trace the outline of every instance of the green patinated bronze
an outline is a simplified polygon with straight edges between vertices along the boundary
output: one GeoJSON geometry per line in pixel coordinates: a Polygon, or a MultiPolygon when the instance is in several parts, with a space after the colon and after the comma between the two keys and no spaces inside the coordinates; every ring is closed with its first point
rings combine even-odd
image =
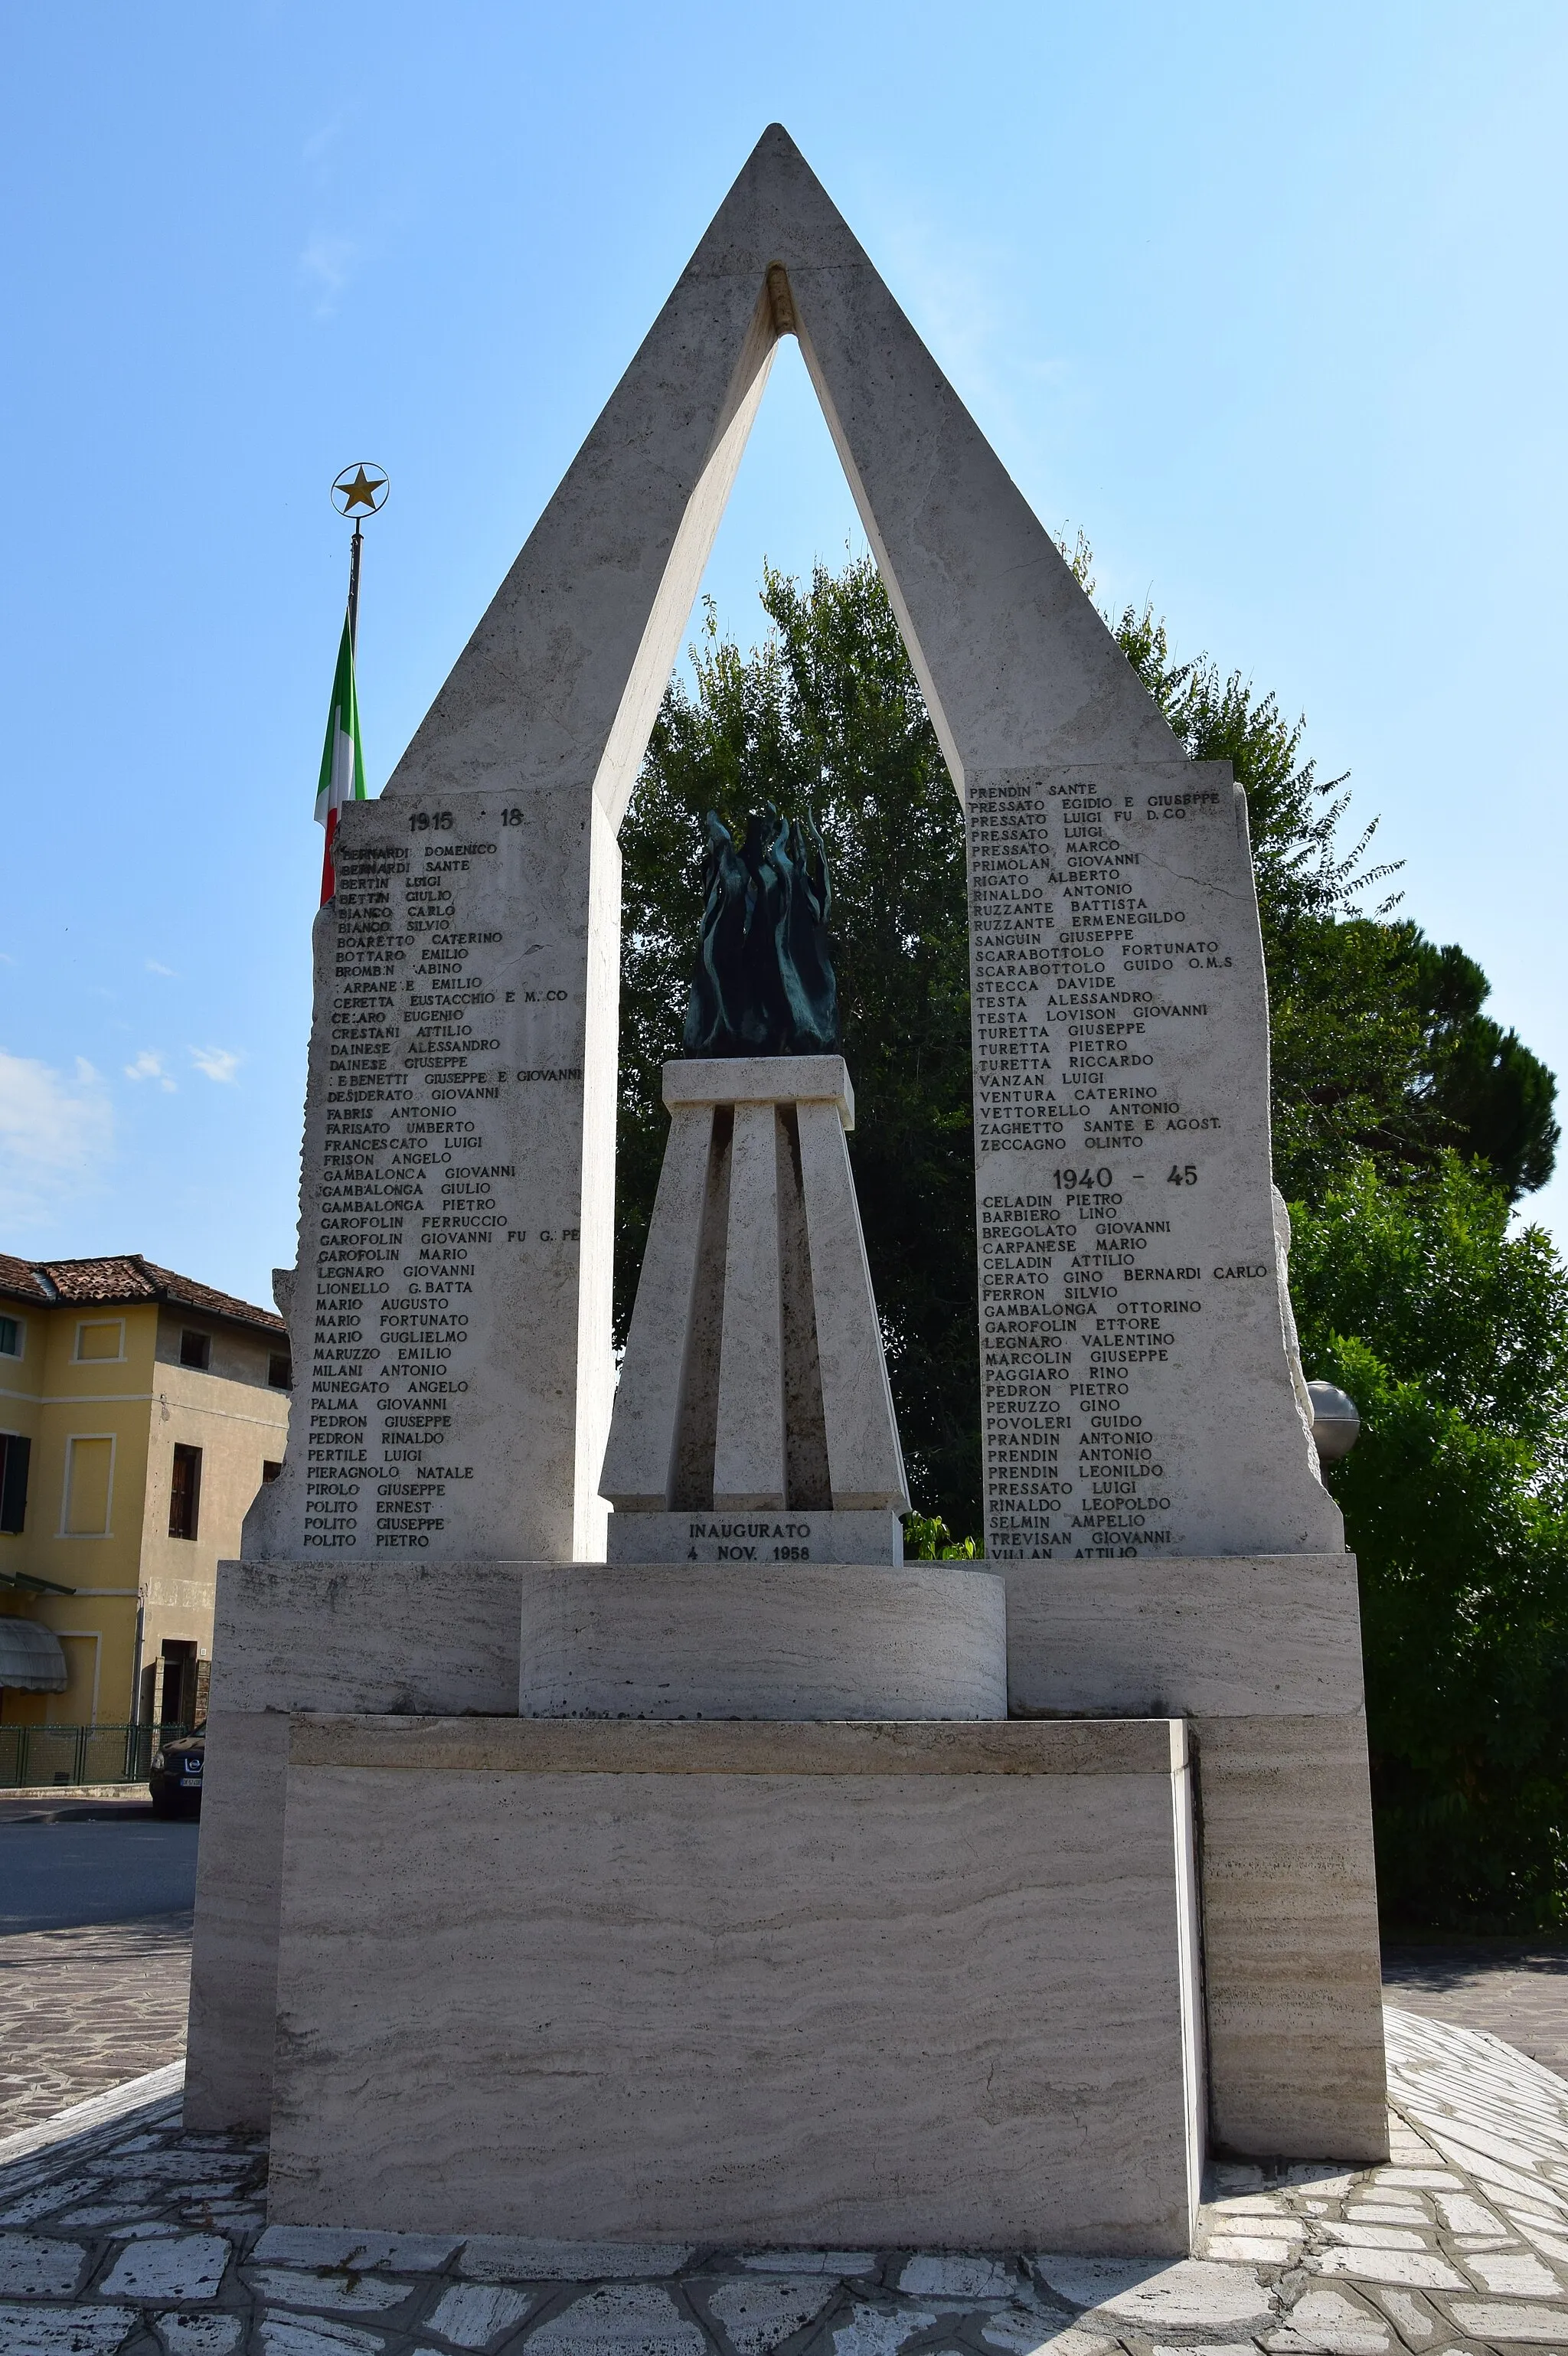
{"type": "Polygon", "coordinates": [[[688,1056],[763,1056],[837,1053],[840,1042],[837,995],[826,928],[832,900],[826,850],[811,819],[789,822],[770,804],[763,818],[752,817],[740,847],[715,810],[707,814],[706,900],[683,1043],[688,1056]]]}

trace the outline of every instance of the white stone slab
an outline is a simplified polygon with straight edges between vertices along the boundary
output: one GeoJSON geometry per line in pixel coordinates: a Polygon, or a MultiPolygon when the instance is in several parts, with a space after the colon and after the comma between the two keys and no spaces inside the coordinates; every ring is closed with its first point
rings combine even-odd
{"type": "Polygon", "coordinates": [[[1104,2246],[1186,2248],[1196,2185],[1190,2138],[1202,2065],[1180,1995],[1193,1929],[1181,1890],[1185,1775],[1170,1772],[1172,1728],[1156,1725],[849,1727],[298,1720],[289,1815],[271,2215],[480,2231],[763,2242],[1016,2248],[1051,2229],[1104,2246]],[[451,1839],[459,1805],[481,1876],[451,1839]],[[1029,1772],[1077,1758],[1099,1772],[1029,1772]]]}
{"type": "Polygon", "coordinates": [[[149,2299],[208,2300],[218,2296],[231,2254],[228,2239],[215,2233],[197,2233],[152,2241],[138,2241],[123,2250],[99,2287],[105,2297],[149,2299]]]}
{"type": "Polygon", "coordinates": [[[264,1489],[246,1525],[246,1557],[562,1557],[598,1550],[603,1511],[575,1493],[577,1451],[601,1458],[614,1375],[608,1337],[608,1203],[595,1205],[600,1257],[581,1252],[588,1194],[609,1186],[582,1150],[592,1118],[584,1081],[594,1020],[586,967],[591,829],[581,799],[567,792],[532,796],[525,809],[494,790],[412,806],[400,798],[349,806],[337,833],[337,899],[316,921],[316,995],[303,1161],[299,1258],[290,1311],[296,1390],[283,1475],[264,1489]],[[603,1293],[603,1329],[588,1331],[585,1303],[603,1293]]]}
{"type": "Polygon", "coordinates": [[[716,1514],[758,1511],[782,1513],[786,1502],[784,1393],[780,1252],[777,1119],[773,1103],[740,1105],[734,1109],[725,1257],[725,1286],[714,1448],[712,1505],[716,1514]]]}
{"type": "Polygon", "coordinates": [[[785,1719],[1003,1719],[1006,1714],[1005,1599],[1001,1582],[986,1572],[944,1563],[898,1567],[779,1564],[561,1566],[523,1573],[518,1708],[525,1716],[785,1719]]]}
{"type": "Polygon", "coordinates": [[[854,1091],[847,1066],[839,1055],[715,1058],[681,1058],[663,1066],[662,1098],[672,1117],[682,1108],[702,1106],[825,1102],[837,1108],[843,1128],[851,1131],[855,1125],[854,1091]]]}
{"type": "Polygon", "coordinates": [[[611,1512],[606,1533],[606,1554],[609,1563],[758,1563],[803,1561],[855,1564],[901,1564],[904,1560],[901,1519],[891,1510],[844,1513],[791,1510],[776,1515],[720,1515],[703,1513],[611,1512]]]}
{"type": "Polygon", "coordinates": [[[691,1326],[709,1165],[711,1122],[708,1106],[675,1106],[639,1279],[636,1308],[623,1364],[600,1484],[601,1493],[617,1508],[650,1516],[663,1513],[672,1494],[688,1332],[691,1326]]]}
{"type": "Polygon", "coordinates": [[[1074,1563],[1023,1562],[996,1565],[1008,1584],[1010,1706],[1023,1713],[1101,1709],[1136,1714],[1177,1711],[1203,1716],[1360,1714],[1364,1705],[1355,1558],[1335,1553],[1074,1563]]]}
{"type": "Polygon", "coordinates": [[[1083,1560],[1335,1548],[1341,1518],[1320,1482],[1282,1311],[1282,1269],[1270,1173],[1266,994],[1243,797],[1224,766],[1111,759],[1093,765],[1022,766],[971,778],[968,808],[988,1555],[1083,1560]]]}
{"type": "Polygon", "coordinates": [[[838,1510],[888,1509],[902,1514],[910,1501],[854,1185],[842,1124],[829,1105],[806,1102],[798,1110],[800,1165],[810,1258],[810,1273],[833,1505],[838,1510]]]}

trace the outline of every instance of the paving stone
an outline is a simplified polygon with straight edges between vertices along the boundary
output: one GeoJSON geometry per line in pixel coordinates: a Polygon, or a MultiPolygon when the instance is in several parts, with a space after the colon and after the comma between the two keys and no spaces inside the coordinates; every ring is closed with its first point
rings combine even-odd
{"type": "Polygon", "coordinates": [[[1466,2194],[1443,2191],[1433,2195],[1437,2211],[1450,2231],[1456,2233],[1506,2233],[1507,2228],[1502,2220],[1487,2205],[1466,2194]]]}
{"type": "Polygon", "coordinates": [[[1012,2315],[992,2317],[981,2325],[980,2339],[988,2347],[1008,2351],[1008,2356],[1105,2356],[1116,2344],[1113,2327],[1101,2323],[1097,2328],[1092,2316],[1080,2320],[1065,2314],[1056,2316],[1047,2312],[1029,2317],[1012,2315]]]}
{"type": "Polygon", "coordinates": [[[90,2232],[109,2227],[117,2227],[127,2218],[127,2212],[154,2203],[104,2201],[74,2211],[54,2222],[63,2230],[90,2232]]]}
{"type": "Polygon", "coordinates": [[[260,2328],[260,2343],[262,2356],[380,2356],[387,2344],[384,2339],[363,2329],[333,2321],[265,2315],[260,2328]]]}
{"type": "Polygon", "coordinates": [[[387,2265],[405,2272],[439,2272],[461,2245],[461,2236],[350,2231],[337,2228],[298,2226],[268,2227],[250,2254],[251,2261],[359,2271],[387,2265]]]}
{"type": "Polygon", "coordinates": [[[934,2325],[939,2319],[934,2311],[912,2308],[894,2313],[857,2302],[848,2321],[835,2328],[831,2335],[836,2356],[895,2356],[908,2340],[934,2325]]]}
{"type": "Polygon", "coordinates": [[[1109,2317],[1147,2327],[1198,2329],[1259,2324],[1274,2319],[1275,2302],[1248,2269],[1201,2260],[1118,2260],[1043,2254],[1036,2261],[1040,2274],[1053,2290],[1081,2308],[1101,2309],[1109,2317]]]}
{"type": "Polygon", "coordinates": [[[566,2351],[566,2356],[592,2356],[592,2351],[604,2351],[606,2356],[708,2356],[708,2342],[702,2329],[681,2313],[668,2290],[650,2283],[604,2287],[573,2302],[528,2335],[526,2344],[532,2356],[545,2356],[546,2350],[566,2351]]]}
{"type": "Polygon", "coordinates": [[[1203,2241],[1201,2254],[1217,2262],[1253,2265],[1284,2265],[1288,2264],[1300,2248],[1299,2240],[1239,2233],[1210,2233],[1203,2241]]]}
{"type": "Polygon", "coordinates": [[[764,2356],[818,2314],[837,2294],[837,2283],[816,2276],[784,2276],[761,2281],[733,2276],[709,2297],[707,2305],[740,2356],[764,2356]]]}
{"type": "Polygon", "coordinates": [[[1017,2268],[1010,2261],[952,2253],[918,2253],[906,2263],[898,2278],[898,2288],[908,2295],[965,2300],[1008,2299],[1016,2295],[1019,2286],[1017,2268]]]}
{"type": "Polygon", "coordinates": [[[873,2276],[880,2270],[878,2254],[862,2251],[813,2250],[772,2250],[743,2254],[741,2263],[750,2270],[800,2275],[832,2275],[846,2278],[873,2276]]]}
{"type": "Polygon", "coordinates": [[[1511,2297],[1555,2298],[1563,2297],[1562,2286],[1553,2274],[1535,2257],[1526,2254],[1467,2254],[1464,2264],[1482,2290],[1511,2297]]]}
{"type": "Polygon", "coordinates": [[[112,2240],[134,2240],[169,2237],[177,2234],[179,2228],[175,2224],[159,2221],[144,2221],[136,2222],[115,2224],[109,2236],[112,2240]]]}
{"type": "Polygon", "coordinates": [[[1432,2252],[1339,2247],[1314,2254],[1313,2265],[1322,2275],[1349,2276],[1378,2285],[1434,2290],[1461,2290],[1467,2287],[1461,2276],[1442,2258],[1432,2252]]]}
{"type": "Polygon", "coordinates": [[[1460,2331],[1472,2338],[1508,2343],[1568,2343],[1564,2315],[1561,2308],[1471,2300],[1453,2300],[1449,2308],[1452,2318],[1460,2331]]]}
{"type": "Polygon", "coordinates": [[[421,2329],[433,2332],[456,2346],[467,2350],[485,2350],[493,2340],[522,2321],[536,2302],[538,2296],[507,2287],[473,2283],[455,2285],[446,2290],[421,2329]]]}
{"type": "Polygon", "coordinates": [[[1381,2356],[1392,2348],[1392,2335],[1382,2321],[1343,2294],[1331,2290],[1315,2290],[1305,2293],[1291,2310],[1286,2329],[1266,2335],[1263,2344],[1272,2356],[1381,2356]]]}
{"type": "Polygon", "coordinates": [[[129,1922],[8,1934],[0,1944],[0,2136],[48,2119],[62,2109],[180,2058],[185,2049],[192,1917],[187,1913],[129,1922]]]}
{"type": "Polygon", "coordinates": [[[1420,2299],[1409,2293],[1384,2287],[1376,2294],[1379,2302],[1407,2345],[1417,2351],[1425,2349],[1446,2327],[1420,2299]]]}
{"type": "Polygon", "coordinates": [[[244,2327],[244,2318],[232,2314],[184,2315],[176,2312],[159,2315],[154,2319],[168,2356],[226,2356],[238,2347],[244,2327]]]}
{"type": "Polygon", "coordinates": [[[7,2356],[113,2356],[139,2320],[135,2311],[125,2308],[69,2306],[47,2308],[24,2307],[0,2300],[0,2346],[7,2356]]]}
{"type": "Polygon", "coordinates": [[[91,2178],[68,2178],[62,2181],[44,2184],[0,2213],[0,2228],[21,2226],[88,2197],[96,2188],[96,2179],[91,2178]]]}
{"type": "Polygon", "coordinates": [[[245,2278],[266,2304],[336,2312],[381,2313],[408,2301],[416,2286],[377,2275],[347,2269],[299,2271],[280,2267],[246,2267],[245,2278]]]}
{"type": "Polygon", "coordinates": [[[459,2266],[464,2275],[478,2280],[625,2280],[677,2274],[692,2255],[691,2244],[649,2244],[570,2242],[507,2236],[479,2235],[467,2240],[459,2266]]]}
{"type": "Polygon", "coordinates": [[[1392,2226],[1325,2220],[1318,2229],[1338,2243],[1368,2250],[1418,2250],[1428,2246],[1422,2234],[1407,2226],[1392,2226]]]}
{"type": "Polygon", "coordinates": [[[1385,2188],[1406,2187],[1426,2190],[1447,2189],[1461,2190],[1464,2179],[1446,2169],[1424,2167],[1389,2166],[1378,2170],[1375,2181],[1380,2190],[1385,2188]]]}
{"type": "Polygon", "coordinates": [[[197,2233],[168,2240],[139,2240],[127,2246],[118,2257],[108,2277],[99,2286],[101,2297],[124,2298],[203,2300],[216,2297],[231,2256],[231,2246],[225,2237],[197,2233]]]}
{"type": "Polygon", "coordinates": [[[77,2244],[21,2233],[0,2233],[0,2296],[33,2297],[68,2297],[76,2288],[86,2256],[85,2249],[77,2244]]]}

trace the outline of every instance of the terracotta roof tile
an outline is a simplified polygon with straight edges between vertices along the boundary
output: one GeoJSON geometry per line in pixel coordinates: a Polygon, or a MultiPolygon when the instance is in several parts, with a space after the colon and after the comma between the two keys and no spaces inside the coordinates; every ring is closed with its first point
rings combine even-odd
{"type": "Polygon", "coordinates": [[[0,1254],[0,1296],[17,1299],[36,1303],[48,1300],[48,1289],[39,1281],[31,1264],[8,1255],[0,1254]]]}
{"type": "Polygon", "coordinates": [[[154,1264],[136,1254],[68,1260],[29,1262],[0,1254],[0,1295],[38,1302],[58,1301],[88,1305],[118,1305],[157,1301],[195,1310],[208,1315],[281,1335],[287,1330],[278,1315],[154,1264]]]}

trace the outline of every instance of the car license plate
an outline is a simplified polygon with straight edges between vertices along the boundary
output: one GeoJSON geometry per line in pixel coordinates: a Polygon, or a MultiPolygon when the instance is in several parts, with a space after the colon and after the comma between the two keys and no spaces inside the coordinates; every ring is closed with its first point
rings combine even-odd
{"type": "Polygon", "coordinates": [[[180,1787],[199,1789],[201,1785],[201,1778],[197,1776],[187,1775],[180,1778],[180,1787]]]}

